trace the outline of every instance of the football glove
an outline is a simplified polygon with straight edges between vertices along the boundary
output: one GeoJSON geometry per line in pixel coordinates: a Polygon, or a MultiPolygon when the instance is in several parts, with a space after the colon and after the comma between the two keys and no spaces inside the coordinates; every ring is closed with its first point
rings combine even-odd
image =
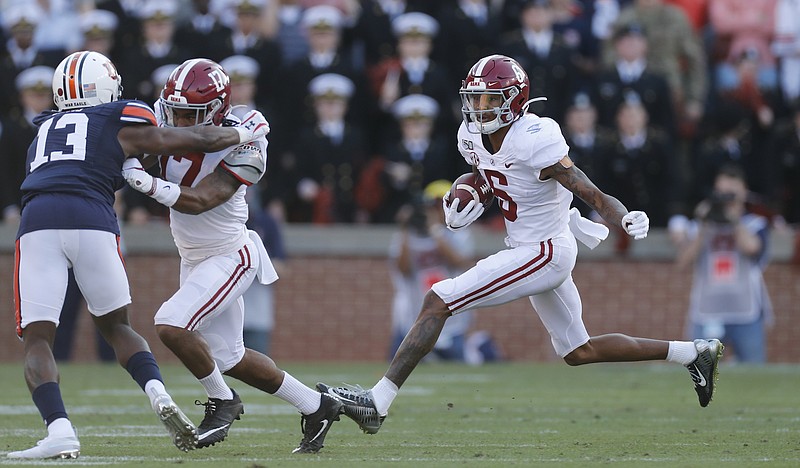
{"type": "Polygon", "coordinates": [[[484,206],[472,200],[465,206],[463,210],[458,211],[459,199],[455,198],[452,202],[448,204],[447,199],[448,193],[442,199],[447,228],[453,231],[466,227],[480,217],[484,211],[484,206]]]}
{"type": "Polygon", "coordinates": [[[621,223],[626,233],[633,237],[634,239],[638,240],[646,238],[649,230],[649,219],[645,213],[641,211],[631,211],[623,217],[621,223]]]}
{"type": "Polygon", "coordinates": [[[180,187],[176,184],[154,177],[145,171],[139,160],[135,158],[129,158],[123,163],[122,174],[126,181],[132,188],[153,198],[160,203],[168,207],[174,206],[180,196],[180,187]]]}
{"type": "Polygon", "coordinates": [[[270,130],[269,124],[261,112],[254,110],[252,110],[244,115],[241,122],[234,127],[239,133],[240,140],[239,144],[255,140],[268,134],[270,130]]]}

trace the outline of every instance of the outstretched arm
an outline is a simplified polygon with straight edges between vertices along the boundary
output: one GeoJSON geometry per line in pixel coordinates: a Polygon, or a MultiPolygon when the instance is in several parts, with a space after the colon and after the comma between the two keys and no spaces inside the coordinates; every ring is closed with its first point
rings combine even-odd
{"type": "Polygon", "coordinates": [[[619,200],[601,191],[580,169],[576,167],[568,156],[564,156],[559,162],[541,171],[541,179],[553,178],[584,201],[598,213],[611,225],[620,226],[631,236],[638,240],[646,237],[649,230],[649,219],[643,211],[633,211],[629,212],[619,200]]]}
{"type": "Polygon", "coordinates": [[[541,171],[541,179],[551,178],[556,180],[586,203],[611,225],[622,226],[622,219],[628,212],[625,206],[617,199],[601,191],[586,175],[583,171],[573,164],[569,156],[565,156],[561,161],[541,171]]]}
{"type": "Polygon", "coordinates": [[[121,129],[118,134],[118,139],[123,150],[127,156],[145,154],[170,154],[190,152],[212,152],[221,150],[239,143],[239,133],[232,127],[200,126],[183,128],[161,127],[138,125],[131,125],[121,129]]]}
{"type": "Polygon", "coordinates": [[[211,125],[179,128],[142,125],[132,125],[124,127],[118,132],[118,140],[126,156],[137,156],[145,153],[159,155],[192,152],[202,152],[206,153],[220,151],[226,148],[246,142],[255,140],[269,133],[270,127],[263,115],[257,111],[250,111],[237,126],[227,127],[219,127],[211,125]]]}

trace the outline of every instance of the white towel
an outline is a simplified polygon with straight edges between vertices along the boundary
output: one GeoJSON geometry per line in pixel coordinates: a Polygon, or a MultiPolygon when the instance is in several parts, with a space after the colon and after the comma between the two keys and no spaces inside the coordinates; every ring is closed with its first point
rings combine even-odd
{"type": "Polygon", "coordinates": [[[278,275],[268,255],[262,240],[256,232],[252,230],[248,230],[249,237],[255,245],[258,252],[259,260],[259,268],[257,272],[257,278],[261,284],[270,284],[274,282],[278,279],[278,275]]]}
{"type": "Polygon", "coordinates": [[[599,245],[602,240],[606,239],[609,233],[608,227],[602,224],[594,222],[582,216],[577,208],[572,208],[569,212],[570,218],[568,223],[571,231],[576,239],[591,249],[593,249],[599,245]]]}

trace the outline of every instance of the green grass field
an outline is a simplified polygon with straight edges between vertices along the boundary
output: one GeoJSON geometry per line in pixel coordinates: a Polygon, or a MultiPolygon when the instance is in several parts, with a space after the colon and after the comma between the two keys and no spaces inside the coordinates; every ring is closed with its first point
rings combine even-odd
{"type": "MultiPolygon", "coordinates": [[[[234,424],[227,440],[220,445],[184,454],[173,447],[140,390],[120,367],[105,365],[62,365],[62,393],[83,445],[80,459],[31,463],[27,466],[75,465],[158,467],[170,466],[259,467],[292,466],[337,467],[362,466],[453,466],[457,465],[516,466],[656,465],[665,466],[800,466],[800,367],[779,365],[762,367],[723,366],[714,401],[708,408],[699,408],[687,371],[676,365],[612,364],[571,368],[563,364],[533,364],[518,363],[474,367],[430,363],[419,367],[403,388],[379,434],[365,436],[346,416],[330,430],[324,449],[317,455],[291,455],[300,438],[299,415],[289,404],[231,381],[245,402],[245,416],[234,424]]],[[[29,447],[44,435],[44,428],[23,381],[21,365],[0,364],[0,407],[1,465],[11,466],[3,453],[29,447]]],[[[284,368],[309,385],[321,380],[329,384],[350,383],[371,386],[385,370],[383,364],[283,364],[284,368]]],[[[168,389],[187,414],[199,424],[203,407],[193,405],[196,398],[205,399],[202,389],[181,366],[163,366],[168,389]]]]}

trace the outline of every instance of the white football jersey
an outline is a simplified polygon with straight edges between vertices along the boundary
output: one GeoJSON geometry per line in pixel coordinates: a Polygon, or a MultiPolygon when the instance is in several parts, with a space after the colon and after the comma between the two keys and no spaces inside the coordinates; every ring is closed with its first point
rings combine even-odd
{"type": "Polygon", "coordinates": [[[573,194],[554,179],[539,180],[541,170],[556,163],[569,153],[569,148],[555,120],[526,113],[511,125],[499,151],[493,154],[484,148],[481,135],[469,133],[463,121],[458,132],[458,149],[469,164],[476,166],[491,186],[504,217],[509,246],[529,245],[558,236],[568,229],[569,210],[573,194]]]}
{"type": "MultiPolygon", "coordinates": [[[[170,225],[173,236],[182,258],[191,261],[198,261],[214,255],[219,255],[237,251],[246,243],[248,237],[245,225],[248,218],[248,206],[245,200],[246,185],[242,184],[231,198],[218,206],[201,214],[193,215],[179,212],[170,208],[170,225]]],[[[226,155],[232,151],[235,146],[215,153],[192,153],[180,156],[160,157],[162,177],[169,181],[180,185],[194,187],[204,178],[213,172],[226,155]]],[[[258,147],[266,161],[268,143],[264,136],[255,141],[247,143],[258,147]]]]}

